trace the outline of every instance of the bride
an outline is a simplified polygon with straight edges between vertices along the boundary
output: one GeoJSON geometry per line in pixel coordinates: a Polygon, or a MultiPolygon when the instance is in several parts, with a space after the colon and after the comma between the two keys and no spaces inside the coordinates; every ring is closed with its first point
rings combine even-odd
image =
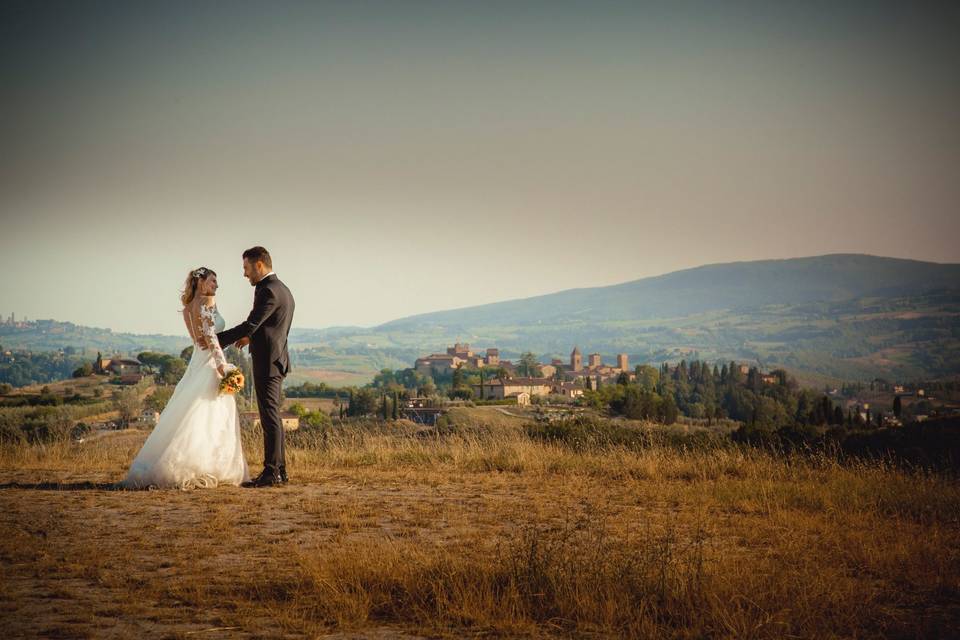
{"type": "Polygon", "coordinates": [[[219,381],[232,365],[228,365],[215,333],[224,329],[225,323],[215,307],[214,296],[218,287],[216,273],[204,266],[189,272],[182,297],[184,321],[193,343],[193,352],[186,370],[161,414],[156,425],[133,462],[126,478],[120,485],[130,488],[156,487],[185,489],[216,486],[220,484],[238,485],[249,480],[248,468],[242,452],[238,410],[234,396],[219,393],[219,381]],[[211,349],[201,348],[206,343],[211,349]]]}

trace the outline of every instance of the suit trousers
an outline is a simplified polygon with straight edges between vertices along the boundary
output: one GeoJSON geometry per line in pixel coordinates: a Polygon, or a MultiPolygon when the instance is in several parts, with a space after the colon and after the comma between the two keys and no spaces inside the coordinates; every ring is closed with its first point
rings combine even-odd
{"type": "Polygon", "coordinates": [[[285,466],[285,454],[284,431],[281,416],[281,402],[280,395],[283,376],[266,376],[262,377],[254,375],[254,384],[264,439],[264,468],[276,473],[285,466]]]}

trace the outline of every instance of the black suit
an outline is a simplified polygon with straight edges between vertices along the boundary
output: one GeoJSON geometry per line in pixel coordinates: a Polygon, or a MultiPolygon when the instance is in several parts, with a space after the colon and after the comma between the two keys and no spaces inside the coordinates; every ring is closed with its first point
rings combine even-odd
{"type": "Polygon", "coordinates": [[[290,369],[287,339],[295,307],[294,299],[288,288],[279,280],[274,273],[258,281],[255,288],[254,306],[246,321],[230,329],[217,334],[218,340],[224,347],[249,336],[255,388],[264,436],[264,468],[276,474],[285,467],[284,434],[280,412],[280,393],[283,379],[290,369]]]}

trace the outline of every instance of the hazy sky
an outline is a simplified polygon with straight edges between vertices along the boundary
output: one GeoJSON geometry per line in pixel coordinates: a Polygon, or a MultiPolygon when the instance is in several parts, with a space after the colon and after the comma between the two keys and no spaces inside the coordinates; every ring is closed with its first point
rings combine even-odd
{"type": "Polygon", "coordinates": [[[219,308],[230,323],[248,312],[253,292],[241,275],[241,251],[255,243],[266,246],[297,301],[295,326],[372,325],[405,315],[633,279],[706,263],[853,252],[960,263],[960,12],[906,3],[728,3],[321,2],[60,3],[28,1],[0,3],[0,240],[6,273],[0,280],[0,311],[139,332],[182,333],[177,294],[187,270],[205,264],[220,273],[219,308]]]}

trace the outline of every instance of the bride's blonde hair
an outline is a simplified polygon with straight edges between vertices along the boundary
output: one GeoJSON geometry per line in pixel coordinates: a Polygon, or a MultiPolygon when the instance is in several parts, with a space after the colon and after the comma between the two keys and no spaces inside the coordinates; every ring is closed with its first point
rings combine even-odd
{"type": "Polygon", "coordinates": [[[184,306],[188,305],[195,297],[200,281],[205,279],[211,275],[217,275],[214,271],[206,267],[200,267],[189,272],[185,281],[184,289],[181,296],[181,301],[184,306]]]}

